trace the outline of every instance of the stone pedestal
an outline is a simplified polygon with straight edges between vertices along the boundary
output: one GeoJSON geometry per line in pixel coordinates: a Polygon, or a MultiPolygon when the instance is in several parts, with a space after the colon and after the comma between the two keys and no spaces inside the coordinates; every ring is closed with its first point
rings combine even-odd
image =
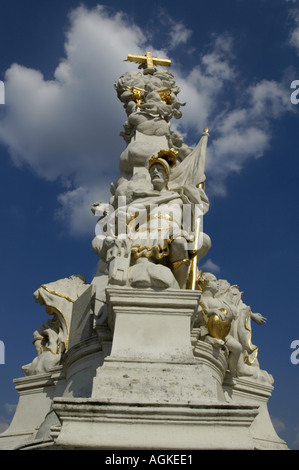
{"type": "Polygon", "coordinates": [[[54,430],[56,446],[65,449],[254,449],[254,443],[249,429],[258,411],[258,405],[229,403],[225,400],[222,385],[226,367],[226,359],[220,350],[217,358],[212,346],[204,343],[197,345],[195,355],[191,344],[191,318],[197,309],[200,296],[199,291],[159,291],[122,288],[107,288],[107,295],[109,320],[114,329],[114,333],[111,353],[97,370],[94,380],[91,398],[55,398],[53,407],[61,422],[60,431],[54,430]]]}
{"type": "Polygon", "coordinates": [[[159,405],[151,406],[136,404],[121,405],[116,403],[104,404],[99,400],[89,399],[75,399],[71,400],[55,399],[55,410],[62,422],[62,426],[56,440],[56,446],[62,449],[82,449],[141,450],[154,449],[172,450],[241,449],[254,449],[254,444],[249,430],[252,422],[257,413],[256,406],[234,405],[225,403],[217,404],[204,403],[191,406],[167,405],[159,405]]]}
{"type": "Polygon", "coordinates": [[[126,362],[153,362],[194,363],[194,359],[190,337],[191,318],[197,309],[200,296],[199,291],[164,290],[160,291],[126,288],[107,288],[108,321],[113,331],[113,341],[111,355],[105,360],[111,362],[119,361],[126,362]]]}
{"type": "Polygon", "coordinates": [[[287,449],[286,444],[276,435],[266,406],[273,387],[265,378],[257,380],[250,377],[232,378],[227,372],[227,360],[223,350],[214,348],[209,344],[197,339],[198,331],[191,332],[191,321],[200,301],[200,291],[136,289],[124,287],[109,287],[106,292],[108,318],[112,331],[107,326],[100,324],[89,338],[80,337],[67,352],[62,365],[46,373],[14,380],[20,397],[18,407],[10,428],[0,436],[0,449],[101,449],[150,450],[261,449],[287,449]]]}
{"type": "Polygon", "coordinates": [[[279,438],[273,426],[268,410],[268,401],[271,395],[273,388],[273,386],[265,381],[255,379],[251,377],[245,377],[233,378],[228,374],[224,380],[223,389],[234,402],[243,403],[257,404],[259,412],[252,424],[250,430],[256,449],[263,450],[287,450],[288,448],[285,442],[279,438]]]}
{"type": "Polygon", "coordinates": [[[48,373],[40,374],[28,377],[19,378],[14,380],[15,386],[19,396],[19,402],[13,419],[8,429],[0,435],[0,450],[11,450],[21,446],[26,442],[33,439],[38,431],[46,416],[51,410],[53,399],[59,388],[60,383],[64,378],[62,367],[57,367],[48,373]]]}

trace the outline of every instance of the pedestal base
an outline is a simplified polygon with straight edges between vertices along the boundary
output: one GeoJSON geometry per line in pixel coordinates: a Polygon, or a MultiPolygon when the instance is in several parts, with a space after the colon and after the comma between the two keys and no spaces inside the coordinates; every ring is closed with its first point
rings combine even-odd
{"type": "Polygon", "coordinates": [[[200,291],[158,291],[123,288],[108,288],[107,292],[109,319],[114,331],[111,355],[105,358],[104,364],[99,368],[93,382],[91,399],[56,398],[53,407],[61,422],[59,433],[55,430],[55,445],[64,449],[254,449],[254,444],[249,428],[258,413],[258,405],[227,403],[223,394],[222,384],[227,365],[223,351],[215,352],[212,346],[201,342],[197,343],[195,355],[191,342],[191,317],[197,310],[200,297],[200,291]]]}
{"type": "Polygon", "coordinates": [[[10,430],[11,435],[3,436],[2,443],[9,447],[13,443],[22,449],[52,449],[169,450],[222,450],[287,449],[285,443],[276,435],[267,410],[267,402],[273,388],[270,383],[263,383],[248,377],[232,379],[227,374],[227,359],[223,350],[213,348],[211,344],[198,340],[196,334],[191,335],[191,322],[193,314],[197,312],[200,296],[200,291],[165,290],[159,291],[111,287],[106,290],[109,321],[113,329],[112,349],[109,335],[103,326],[97,328],[98,337],[94,336],[72,347],[65,356],[63,371],[64,375],[59,387],[55,386],[52,374],[50,383],[48,376],[22,379],[19,384],[21,398],[20,409],[10,430]],[[38,422],[35,421],[33,393],[36,393],[37,405],[42,404],[42,413],[38,412],[38,422]],[[51,414],[41,425],[44,416],[51,407],[51,414]],[[13,429],[18,429],[18,436],[13,435],[13,429]],[[47,385],[47,393],[40,387],[47,385]],[[32,397],[27,400],[28,392],[32,397]]]}
{"type": "Polygon", "coordinates": [[[59,381],[63,381],[63,374],[62,367],[58,367],[47,373],[41,374],[15,379],[14,382],[19,395],[19,402],[13,419],[8,429],[0,435],[0,450],[13,450],[22,445],[29,440],[34,438],[40,426],[51,409],[53,397],[55,396],[59,381]]]}
{"type": "Polygon", "coordinates": [[[201,449],[254,449],[254,444],[249,429],[258,411],[256,406],[205,403],[190,406],[178,404],[166,405],[160,405],[104,404],[97,400],[72,399],[74,400],[55,399],[54,408],[62,423],[62,427],[56,440],[55,445],[62,449],[94,449],[133,450],[162,449],[166,450],[201,449]]]}
{"type": "Polygon", "coordinates": [[[273,426],[268,410],[268,403],[273,387],[270,383],[257,380],[250,377],[245,377],[233,378],[229,375],[226,375],[223,385],[223,388],[232,401],[240,403],[253,404],[258,405],[259,412],[251,426],[250,431],[254,441],[256,450],[288,450],[286,443],[278,436],[273,426]]]}

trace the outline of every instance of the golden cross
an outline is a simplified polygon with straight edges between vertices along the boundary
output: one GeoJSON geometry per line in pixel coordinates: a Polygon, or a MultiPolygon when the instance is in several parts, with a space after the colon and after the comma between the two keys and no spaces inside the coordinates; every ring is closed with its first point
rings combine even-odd
{"type": "Polygon", "coordinates": [[[146,63],[147,67],[148,68],[152,68],[154,65],[169,66],[171,65],[171,60],[165,59],[161,59],[154,57],[153,57],[151,52],[146,52],[146,55],[144,56],[128,54],[127,59],[129,61],[140,63],[146,63]]]}

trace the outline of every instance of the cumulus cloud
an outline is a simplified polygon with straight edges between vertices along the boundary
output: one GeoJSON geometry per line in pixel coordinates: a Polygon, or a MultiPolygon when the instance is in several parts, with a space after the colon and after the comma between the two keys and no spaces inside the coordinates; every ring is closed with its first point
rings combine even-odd
{"type": "Polygon", "coordinates": [[[244,103],[244,107],[239,107],[229,110],[218,119],[215,135],[215,139],[211,142],[209,158],[207,162],[207,169],[210,173],[210,178],[211,184],[210,188],[212,193],[222,195],[226,194],[226,179],[229,174],[240,172],[249,158],[260,158],[270,146],[272,137],[271,130],[271,121],[280,117],[287,111],[292,112],[288,91],[284,84],[266,80],[264,80],[256,84],[245,89],[243,93],[244,103]]]}
{"type": "Polygon", "coordinates": [[[271,124],[273,120],[281,117],[284,113],[293,111],[289,96],[289,84],[285,84],[283,79],[280,81],[263,80],[254,84],[246,82],[235,65],[233,51],[233,39],[228,33],[215,37],[211,47],[211,51],[202,56],[197,67],[192,70],[186,77],[178,80],[182,89],[182,94],[189,105],[184,111],[182,125],[187,129],[195,129],[200,133],[205,126],[209,127],[212,138],[209,143],[206,171],[208,178],[210,195],[226,195],[226,179],[230,174],[240,172],[244,167],[248,159],[261,157],[270,146],[271,142],[271,124]],[[225,99],[228,92],[230,99],[225,99]]]}
{"type": "MultiPolygon", "coordinates": [[[[95,196],[97,187],[101,195],[103,186],[108,186],[118,168],[118,157],[124,147],[124,141],[118,136],[125,117],[116,95],[113,85],[122,73],[133,68],[133,64],[123,62],[129,51],[139,54],[143,53],[144,35],[138,27],[128,22],[125,16],[119,13],[110,17],[105,9],[100,6],[92,10],[81,7],[73,11],[70,16],[70,25],[65,44],[65,59],[60,62],[55,71],[53,80],[45,80],[41,72],[14,63],[6,72],[7,112],[0,125],[0,141],[8,147],[12,159],[15,165],[26,165],[39,177],[52,181],[59,179],[71,187],[68,194],[64,193],[58,200],[63,205],[61,213],[72,210],[81,212],[78,207],[79,200],[85,204],[95,196]]],[[[69,213],[70,228],[75,234],[80,224],[72,225],[75,216],[69,213]]]]}
{"type": "MultiPolygon", "coordinates": [[[[26,165],[39,177],[52,181],[59,179],[65,187],[58,199],[59,206],[55,215],[68,223],[69,232],[74,235],[89,234],[95,222],[89,208],[93,201],[109,198],[109,184],[118,177],[118,161],[125,144],[119,135],[126,117],[112,84],[127,70],[136,70],[136,64],[124,63],[127,53],[143,54],[147,49],[165,58],[174,48],[186,43],[191,38],[191,31],[180,21],[176,21],[168,16],[168,46],[159,51],[147,43],[146,34],[122,13],[110,14],[102,5],[90,10],[82,6],[70,13],[70,23],[65,42],[65,57],[57,66],[52,80],[45,80],[41,72],[14,63],[6,72],[6,112],[0,123],[0,142],[8,147],[14,165],[26,165]]],[[[245,84],[241,89],[239,83],[242,79],[234,61],[234,39],[228,34],[214,35],[193,70],[184,71],[173,64],[172,71],[181,90],[180,100],[187,102],[181,121],[175,124],[187,137],[191,133],[200,135],[205,126],[210,127],[212,138],[208,150],[207,171],[209,175],[209,195],[225,195],[227,176],[233,172],[241,171],[248,158],[261,156],[269,146],[271,138],[270,123],[273,118],[278,118],[290,107],[289,92],[284,93],[283,84],[264,80],[254,85],[245,84]],[[227,99],[227,92],[234,94],[227,99]]]]}
{"type": "Polygon", "coordinates": [[[183,111],[182,126],[188,129],[194,129],[201,132],[206,125],[219,113],[219,98],[223,92],[224,87],[235,80],[237,75],[232,59],[233,41],[231,36],[226,34],[215,36],[209,47],[209,51],[201,56],[199,60],[198,65],[186,74],[181,71],[175,71],[176,80],[181,89],[181,100],[187,102],[187,106],[183,111]]]}
{"type": "Polygon", "coordinates": [[[6,73],[6,89],[8,108],[6,118],[1,122],[0,139],[9,147],[13,160],[17,164],[27,164],[41,177],[53,180],[63,175],[73,177],[75,182],[82,179],[82,175],[92,174],[95,168],[99,173],[99,166],[97,162],[101,161],[101,171],[109,171],[112,157],[117,158],[116,152],[121,148],[121,139],[118,148],[109,144],[114,141],[121,124],[121,118],[117,121],[120,111],[113,87],[113,83],[125,69],[123,62],[128,49],[141,53],[138,44],[142,44],[143,36],[138,27],[126,24],[126,20],[120,14],[109,19],[104,9],[99,7],[91,12],[81,6],[70,15],[71,27],[67,35],[67,40],[65,45],[66,57],[57,67],[52,81],[46,81],[40,71],[32,70],[14,63],[6,73]],[[107,47],[107,37],[109,37],[109,47],[107,47]],[[87,173],[86,168],[94,169],[87,173]],[[111,33],[116,29],[118,34],[111,33]]]}

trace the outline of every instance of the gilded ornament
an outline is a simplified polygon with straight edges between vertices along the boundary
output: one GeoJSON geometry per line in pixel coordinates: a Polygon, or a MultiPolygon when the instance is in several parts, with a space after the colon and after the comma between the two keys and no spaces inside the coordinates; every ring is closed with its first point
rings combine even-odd
{"type": "Polygon", "coordinates": [[[152,56],[152,53],[147,51],[145,55],[145,56],[138,55],[128,54],[127,59],[129,61],[138,63],[142,64],[146,64],[147,68],[151,68],[155,65],[166,66],[170,66],[171,64],[171,60],[167,59],[163,59],[157,58],[152,56]]]}
{"type": "Polygon", "coordinates": [[[145,90],[137,87],[132,87],[131,91],[132,93],[132,99],[137,105],[144,104],[144,94],[145,90]]]}
{"type": "MultiPolygon", "coordinates": [[[[207,326],[210,335],[215,338],[223,340],[228,334],[230,330],[231,324],[231,318],[230,320],[227,316],[223,319],[219,317],[217,314],[213,314],[209,316],[207,326]]],[[[227,314],[227,311],[224,309],[220,309],[223,313],[227,314]]]]}
{"type": "Polygon", "coordinates": [[[171,90],[169,88],[162,90],[158,90],[158,94],[160,95],[161,101],[165,104],[171,105],[172,103],[171,94],[171,90]]]}

